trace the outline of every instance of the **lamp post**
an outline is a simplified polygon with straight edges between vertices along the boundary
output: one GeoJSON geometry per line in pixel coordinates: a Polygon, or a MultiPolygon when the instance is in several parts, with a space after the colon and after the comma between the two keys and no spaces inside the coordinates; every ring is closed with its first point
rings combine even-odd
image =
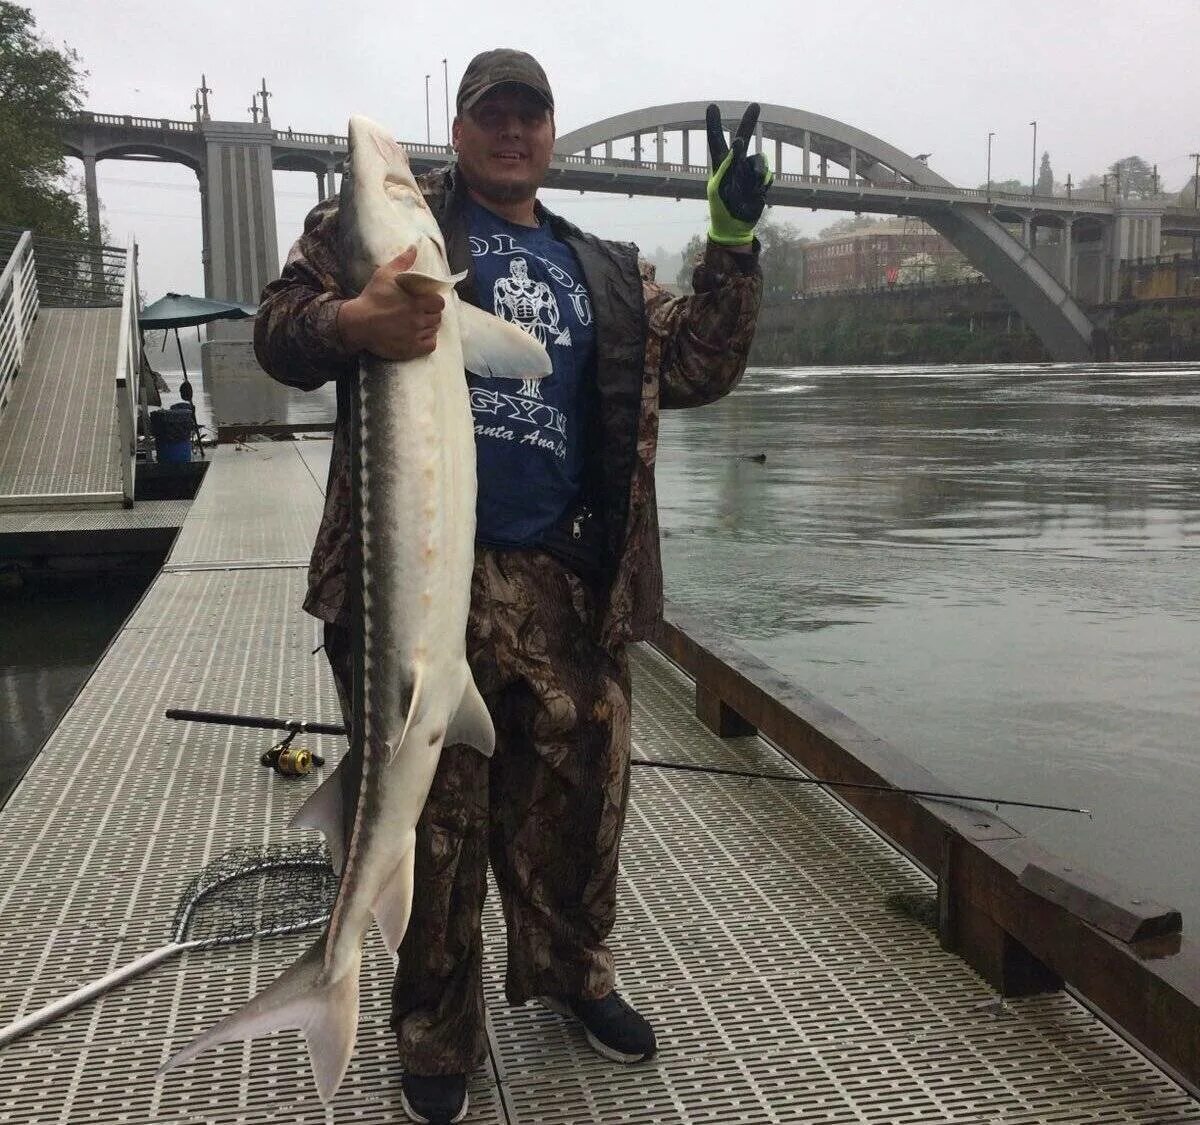
{"type": "Polygon", "coordinates": [[[991,169],[992,141],[995,133],[990,131],[987,135],[987,199],[990,204],[991,200],[992,180],[991,169]]]}
{"type": "Polygon", "coordinates": [[[425,105],[426,127],[426,143],[431,145],[430,108],[430,97],[429,86],[431,75],[426,73],[425,78],[425,105]]]}
{"type": "Polygon", "coordinates": [[[1033,142],[1031,168],[1031,199],[1036,193],[1037,167],[1037,121],[1035,120],[1030,122],[1033,128],[1033,142]]]}
{"type": "Polygon", "coordinates": [[[451,144],[451,136],[449,102],[448,67],[447,59],[443,58],[445,110],[446,132],[446,144],[448,149],[451,144]]]}

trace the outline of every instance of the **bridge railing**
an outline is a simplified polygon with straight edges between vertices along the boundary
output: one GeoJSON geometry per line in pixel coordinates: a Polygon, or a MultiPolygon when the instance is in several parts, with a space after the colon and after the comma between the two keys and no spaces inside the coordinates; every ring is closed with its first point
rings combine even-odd
{"type": "Polygon", "coordinates": [[[118,414],[123,501],[126,507],[132,507],[134,502],[137,437],[138,392],[140,385],[140,338],[138,322],[138,310],[137,246],[132,242],[125,254],[123,273],[124,279],[115,373],[117,410],[118,414]]]}
{"type": "Polygon", "coordinates": [[[20,234],[0,276],[0,411],[5,407],[22,362],[26,345],[39,309],[39,295],[31,232],[25,231],[20,234]]]}
{"type": "Polygon", "coordinates": [[[152,118],[129,115],[104,114],[85,111],[76,115],[76,120],[86,123],[118,127],[148,129],[156,131],[175,132],[198,132],[197,122],[160,118],[152,118]]]}

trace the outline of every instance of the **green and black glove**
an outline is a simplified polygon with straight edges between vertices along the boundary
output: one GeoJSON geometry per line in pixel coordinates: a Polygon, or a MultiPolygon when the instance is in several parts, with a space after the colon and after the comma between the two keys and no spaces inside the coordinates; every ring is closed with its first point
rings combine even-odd
{"type": "Polygon", "coordinates": [[[714,104],[708,105],[706,117],[707,133],[712,173],[706,186],[710,210],[709,240],[720,245],[743,246],[753,242],[753,232],[765,206],[765,197],[774,177],[762,153],[747,157],[747,148],[756,126],[760,111],[759,103],[750,103],[729,145],[726,141],[719,108],[714,104]]]}

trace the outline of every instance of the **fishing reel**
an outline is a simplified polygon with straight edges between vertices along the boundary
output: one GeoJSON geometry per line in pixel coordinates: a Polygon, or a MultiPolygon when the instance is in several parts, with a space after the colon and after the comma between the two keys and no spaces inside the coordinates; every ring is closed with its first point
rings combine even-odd
{"type": "Polygon", "coordinates": [[[323,757],[302,747],[293,747],[292,743],[299,731],[292,731],[262,755],[261,764],[272,769],[281,776],[291,778],[307,776],[315,766],[324,766],[325,762],[323,757]]]}

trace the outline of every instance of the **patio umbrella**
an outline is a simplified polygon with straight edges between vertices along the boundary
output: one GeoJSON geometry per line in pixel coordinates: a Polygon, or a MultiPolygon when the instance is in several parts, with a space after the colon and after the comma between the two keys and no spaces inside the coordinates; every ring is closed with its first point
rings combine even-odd
{"type": "MultiPolygon", "coordinates": [[[[191,405],[193,398],[193,389],[189,381],[178,332],[179,328],[199,325],[222,319],[246,319],[256,315],[258,306],[244,303],[171,293],[145,307],[139,315],[139,325],[143,332],[147,329],[174,330],[182,373],[180,396],[191,405]]],[[[199,433],[193,406],[192,414],[198,445],[199,433]]]]}

